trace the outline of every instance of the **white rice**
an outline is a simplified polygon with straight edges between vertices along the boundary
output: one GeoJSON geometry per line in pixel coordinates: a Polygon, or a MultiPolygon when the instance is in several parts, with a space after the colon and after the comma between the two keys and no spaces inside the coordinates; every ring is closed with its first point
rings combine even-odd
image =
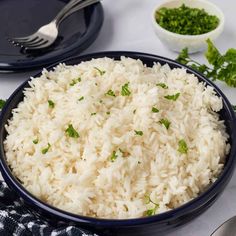
{"type": "Polygon", "coordinates": [[[95,59],[72,66],[61,64],[52,71],[43,70],[43,75],[30,81],[30,87],[24,90],[24,99],[13,112],[13,116],[6,128],[8,134],[4,143],[8,162],[14,173],[22,182],[26,189],[42,200],[63,210],[83,215],[107,218],[129,218],[145,216],[148,210],[154,209],[151,214],[157,214],[177,207],[193,199],[216,179],[223,167],[226,156],[230,149],[224,123],[216,112],[222,110],[222,99],[216,96],[212,87],[199,83],[197,78],[183,69],[170,69],[168,65],[155,64],[152,68],[144,66],[141,61],[123,57],[118,62],[108,58],[95,59]],[[188,149],[187,154],[178,152],[180,139],[185,139],[188,149]],[[79,134],[79,138],[70,137],[66,131],[70,123],[79,134]],[[122,86],[127,83],[131,94],[127,96],[121,96],[122,86]],[[167,99],[163,96],[181,93],[176,101],[167,99]],[[158,121],[164,118],[171,122],[168,129],[158,121]],[[158,83],[166,83],[168,90],[156,85],[158,83]],[[114,91],[116,97],[105,95],[110,90],[114,91]],[[55,108],[49,107],[48,100],[52,100],[55,104],[55,108]],[[80,77],[81,81],[72,86],[73,80],[80,77]],[[50,145],[49,151],[43,154],[41,150],[50,145]],[[95,67],[106,72],[102,76],[95,67]],[[115,150],[116,159],[112,161],[111,156],[115,150]],[[148,196],[154,203],[144,201],[148,196]],[[142,131],[143,135],[136,135],[135,131],[142,131]],[[158,108],[159,112],[152,112],[153,107],[158,108]],[[38,140],[37,145],[32,142],[38,140]]]}

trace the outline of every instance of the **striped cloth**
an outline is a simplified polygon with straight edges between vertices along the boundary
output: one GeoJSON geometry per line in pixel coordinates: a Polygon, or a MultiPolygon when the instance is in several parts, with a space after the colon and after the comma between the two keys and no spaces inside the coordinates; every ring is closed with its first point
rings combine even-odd
{"type": "Polygon", "coordinates": [[[77,227],[60,224],[56,227],[52,227],[47,221],[41,218],[26,207],[21,199],[11,190],[7,187],[6,182],[0,181],[0,235],[9,236],[55,236],[99,236],[83,229],[77,227]]]}

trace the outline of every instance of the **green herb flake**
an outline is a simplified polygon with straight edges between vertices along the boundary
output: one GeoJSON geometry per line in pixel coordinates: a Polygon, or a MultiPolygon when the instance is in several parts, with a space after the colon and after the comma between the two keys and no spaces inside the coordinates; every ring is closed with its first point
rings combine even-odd
{"type": "Polygon", "coordinates": [[[135,134],[141,136],[143,135],[143,131],[134,130],[135,134]]]}
{"type": "Polygon", "coordinates": [[[38,144],[39,140],[38,138],[36,140],[35,138],[32,142],[35,144],[38,144]]]}
{"type": "Polygon", "coordinates": [[[158,113],[159,111],[160,110],[154,107],[152,107],[152,112],[154,113],[158,113]]]}
{"type": "Polygon", "coordinates": [[[93,112],[95,113],[91,113],[91,116],[93,116],[97,114],[98,113],[93,112]]]}
{"type": "Polygon", "coordinates": [[[93,68],[98,71],[101,76],[105,74],[107,72],[96,67],[93,68]]]}
{"type": "Polygon", "coordinates": [[[179,152],[182,154],[187,154],[188,150],[187,144],[186,143],[184,139],[180,139],[182,140],[179,140],[178,145],[179,145],[178,149],[178,153],[179,152]]]}
{"type": "Polygon", "coordinates": [[[159,204],[152,201],[150,197],[151,196],[145,196],[145,203],[147,204],[151,203],[155,206],[152,208],[147,210],[145,213],[146,216],[151,216],[156,214],[156,210],[158,209],[159,205],[159,204]]]}
{"type": "Polygon", "coordinates": [[[169,129],[171,122],[167,119],[163,119],[165,118],[162,119],[158,122],[166,127],[166,129],[169,129]]]}
{"type": "Polygon", "coordinates": [[[70,86],[73,86],[79,82],[81,82],[81,78],[80,77],[77,79],[73,79],[71,83],[70,82],[70,86]]]}
{"type": "Polygon", "coordinates": [[[131,92],[129,89],[129,83],[127,83],[123,85],[121,91],[121,95],[124,96],[128,96],[132,93],[131,92]]]}
{"type": "Polygon", "coordinates": [[[113,162],[117,159],[118,155],[117,156],[116,151],[113,151],[111,155],[110,160],[113,162]]]}
{"type": "Polygon", "coordinates": [[[48,100],[48,104],[50,108],[54,108],[55,107],[55,103],[51,100],[48,100]]]}
{"type": "Polygon", "coordinates": [[[3,108],[6,102],[5,100],[1,99],[0,100],[0,110],[3,108]]]}
{"type": "Polygon", "coordinates": [[[80,137],[78,132],[76,131],[72,125],[73,124],[69,124],[67,129],[65,131],[68,136],[74,138],[79,138],[80,137]]]}
{"type": "Polygon", "coordinates": [[[232,105],[233,110],[236,111],[236,105],[232,105]]]}
{"type": "Polygon", "coordinates": [[[105,95],[107,95],[111,96],[116,97],[116,96],[114,92],[115,91],[109,90],[108,91],[105,95]]]}
{"type": "Polygon", "coordinates": [[[98,101],[101,103],[103,103],[103,100],[98,101]]]}
{"type": "Polygon", "coordinates": [[[136,110],[137,109],[133,110],[133,114],[137,113],[136,112],[136,110]]]}
{"type": "Polygon", "coordinates": [[[42,154],[46,154],[49,150],[51,146],[48,142],[48,144],[47,147],[46,147],[41,150],[42,154]]]}
{"type": "Polygon", "coordinates": [[[84,96],[83,96],[79,98],[78,101],[82,101],[84,98],[84,96]]]}
{"type": "Polygon", "coordinates": [[[157,83],[156,86],[158,86],[164,89],[168,89],[168,86],[164,83],[157,83]]]}
{"type": "Polygon", "coordinates": [[[163,97],[166,98],[166,99],[176,101],[180,95],[180,93],[177,93],[173,95],[167,95],[163,97]]]}
{"type": "Polygon", "coordinates": [[[111,115],[110,114],[109,110],[108,112],[106,112],[107,115],[111,115]]]}
{"type": "Polygon", "coordinates": [[[140,160],[139,162],[138,160],[138,164],[141,164],[140,160]]]}

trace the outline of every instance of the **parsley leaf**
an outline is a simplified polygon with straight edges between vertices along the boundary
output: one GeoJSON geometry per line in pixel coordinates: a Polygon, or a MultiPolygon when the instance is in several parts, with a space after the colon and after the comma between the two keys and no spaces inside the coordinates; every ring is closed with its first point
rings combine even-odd
{"type": "Polygon", "coordinates": [[[73,86],[79,82],[81,82],[81,78],[80,77],[77,79],[73,79],[71,83],[70,82],[70,86],[73,86]]]}
{"type": "Polygon", "coordinates": [[[164,89],[168,89],[168,86],[164,83],[157,83],[156,86],[158,86],[164,89]]]}
{"type": "Polygon", "coordinates": [[[79,98],[78,101],[82,101],[84,98],[84,96],[83,96],[79,98]]]}
{"type": "Polygon", "coordinates": [[[109,90],[108,91],[105,95],[107,95],[111,96],[116,97],[116,96],[114,92],[115,91],[109,90]]]}
{"type": "Polygon", "coordinates": [[[109,111],[105,113],[108,115],[110,115],[110,111],[109,111]]]}
{"type": "Polygon", "coordinates": [[[117,156],[116,151],[113,151],[110,158],[113,163],[116,159],[117,159],[118,155],[117,156]]]}
{"type": "Polygon", "coordinates": [[[143,135],[143,131],[134,130],[135,134],[141,136],[143,135]]]}
{"type": "Polygon", "coordinates": [[[121,95],[124,96],[129,96],[131,94],[131,90],[130,92],[128,85],[129,87],[129,83],[127,83],[122,86],[121,95]]]}
{"type": "Polygon", "coordinates": [[[188,148],[186,143],[184,139],[180,139],[182,140],[179,140],[178,144],[179,146],[178,151],[183,154],[186,154],[188,152],[188,148]]]}
{"type": "Polygon", "coordinates": [[[50,108],[54,108],[55,107],[55,103],[51,100],[48,100],[48,104],[50,108]]]}
{"type": "Polygon", "coordinates": [[[94,112],[95,113],[91,113],[91,116],[93,116],[97,114],[94,112]]]}
{"type": "Polygon", "coordinates": [[[166,99],[176,101],[180,95],[180,93],[177,93],[173,95],[167,95],[163,97],[166,98],[166,99]]]}
{"type": "Polygon", "coordinates": [[[32,141],[34,144],[38,144],[39,140],[37,139],[39,138],[35,139],[32,141]]]}
{"type": "Polygon", "coordinates": [[[146,200],[145,201],[146,204],[150,204],[151,203],[155,206],[153,208],[149,209],[145,212],[146,216],[151,216],[156,214],[156,211],[159,206],[159,204],[152,201],[150,197],[151,196],[145,196],[146,200]]]}
{"type": "Polygon", "coordinates": [[[168,119],[163,119],[165,118],[162,119],[158,122],[166,127],[166,129],[169,129],[169,127],[171,123],[168,119]]]}
{"type": "Polygon", "coordinates": [[[236,105],[232,105],[233,110],[236,112],[236,105]]]}
{"type": "Polygon", "coordinates": [[[106,71],[98,69],[100,68],[95,67],[93,68],[96,69],[99,73],[101,76],[105,74],[106,72],[106,71]]]}
{"type": "Polygon", "coordinates": [[[46,154],[49,150],[51,146],[48,142],[48,144],[47,147],[46,147],[41,150],[42,154],[46,154]]]}
{"type": "Polygon", "coordinates": [[[65,131],[68,136],[74,138],[79,138],[80,137],[78,132],[76,131],[72,125],[73,124],[69,124],[67,129],[65,131]]]}
{"type": "Polygon", "coordinates": [[[1,99],[0,100],[0,110],[3,108],[6,102],[5,100],[1,99]]]}
{"type": "Polygon", "coordinates": [[[154,107],[152,107],[152,112],[154,113],[158,113],[159,111],[160,110],[154,107]]]}

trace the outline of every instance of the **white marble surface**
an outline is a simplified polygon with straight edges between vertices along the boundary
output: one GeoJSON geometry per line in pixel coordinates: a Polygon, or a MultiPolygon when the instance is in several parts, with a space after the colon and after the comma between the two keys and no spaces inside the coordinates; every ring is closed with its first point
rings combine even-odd
{"type": "MultiPolygon", "coordinates": [[[[114,1],[110,0],[103,0],[105,19],[101,32],[95,43],[82,54],[100,51],[115,50],[121,50],[138,51],[156,54],[174,59],[176,58],[177,54],[168,50],[163,46],[154,33],[151,23],[151,13],[153,8],[163,0],[118,0],[114,1]]],[[[216,227],[227,219],[236,214],[236,171],[234,176],[222,195],[212,207],[199,217],[190,223],[172,233],[167,236],[208,236],[216,227]]],[[[223,10],[226,18],[226,22],[224,31],[222,35],[216,42],[218,48],[223,51],[230,47],[236,47],[236,0],[211,0],[215,3],[223,10]]],[[[33,71],[25,73],[9,74],[0,74],[0,98],[7,99],[12,92],[26,79],[36,72],[33,71]]],[[[227,96],[232,103],[236,104],[236,88],[230,88],[221,83],[217,83],[222,90],[227,96]]],[[[202,53],[195,55],[198,61],[205,61],[202,53]]]]}

